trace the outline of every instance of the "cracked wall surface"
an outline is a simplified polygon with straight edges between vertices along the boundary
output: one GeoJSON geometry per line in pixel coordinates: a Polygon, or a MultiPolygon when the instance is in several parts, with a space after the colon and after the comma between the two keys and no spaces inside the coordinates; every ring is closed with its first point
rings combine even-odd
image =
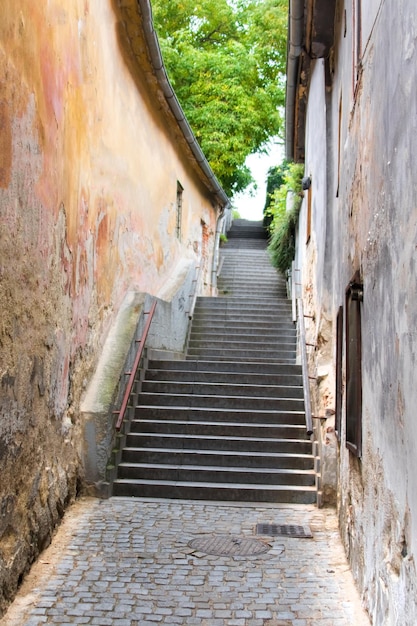
{"type": "Polygon", "coordinates": [[[137,3],[129,0],[119,12],[119,3],[108,0],[53,0],[40,2],[3,0],[0,28],[0,412],[0,614],[28,567],[48,541],[67,504],[75,497],[83,482],[83,426],[79,410],[81,398],[91,379],[106,338],[128,291],[153,294],[163,291],[185,259],[195,266],[202,252],[204,223],[207,250],[212,249],[216,227],[217,206],[184,141],[162,102],[143,41],[137,3]],[[184,189],[181,240],[175,235],[177,180],[184,189]],[[135,34],[135,42],[126,35],[126,17],[135,34]],[[138,46],[139,54],[132,57],[132,44],[138,46]]]}
{"type": "Polygon", "coordinates": [[[362,4],[361,48],[358,52],[353,3],[337,2],[334,49],[329,60],[318,60],[312,63],[307,118],[306,147],[306,175],[311,176],[313,200],[312,233],[309,243],[303,240],[306,224],[306,200],[300,213],[298,258],[304,289],[305,310],[314,317],[309,323],[308,337],[315,347],[310,349],[310,368],[316,379],[311,385],[317,412],[334,408],[336,353],[336,316],[341,305],[346,319],[345,290],[357,270],[363,283],[363,301],[361,305],[362,352],[362,453],[358,459],[346,446],[345,412],[346,372],[346,334],[344,330],[342,362],[342,425],[340,443],[333,434],[333,415],[316,426],[316,434],[334,450],[332,472],[336,480],[341,535],[362,597],[374,625],[401,624],[411,626],[417,622],[417,577],[415,563],[417,551],[417,423],[415,417],[416,328],[417,324],[416,258],[417,246],[417,167],[415,157],[417,146],[417,99],[415,93],[417,78],[417,19],[413,2],[408,0],[400,5],[374,1],[362,4]]]}

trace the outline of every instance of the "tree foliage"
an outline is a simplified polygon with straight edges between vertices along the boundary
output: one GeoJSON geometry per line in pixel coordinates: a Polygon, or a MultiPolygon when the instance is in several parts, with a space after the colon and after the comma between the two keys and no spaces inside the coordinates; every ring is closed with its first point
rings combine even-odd
{"type": "Polygon", "coordinates": [[[290,161],[284,160],[280,165],[269,168],[267,175],[266,200],[263,211],[264,215],[264,226],[267,231],[269,231],[271,223],[273,220],[273,212],[270,208],[274,200],[274,193],[285,183],[284,177],[290,161]]]}
{"type": "Polygon", "coordinates": [[[230,195],[245,188],[253,180],[245,162],[248,155],[262,150],[270,137],[280,133],[282,122],[280,112],[284,103],[286,50],[287,0],[169,0],[152,0],[154,20],[169,77],[190,124],[212,168],[225,190],[230,195]]]}

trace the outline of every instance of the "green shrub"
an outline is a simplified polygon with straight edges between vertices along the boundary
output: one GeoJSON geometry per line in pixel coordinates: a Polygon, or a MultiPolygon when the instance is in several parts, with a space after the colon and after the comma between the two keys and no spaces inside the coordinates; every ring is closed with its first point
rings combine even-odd
{"type": "Polygon", "coordinates": [[[285,171],[283,175],[283,183],[273,192],[269,206],[267,211],[271,218],[271,222],[269,227],[270,239],[268,246],[272,264],[283,273],[290,268],[295,254],[295,234],[303,195],[301,183],[304,171],[303,164],[288,163],[285,171]],[[293,207],[287,212],[287,196],[290,191],[294,194],[294,198],[293,207]]]}

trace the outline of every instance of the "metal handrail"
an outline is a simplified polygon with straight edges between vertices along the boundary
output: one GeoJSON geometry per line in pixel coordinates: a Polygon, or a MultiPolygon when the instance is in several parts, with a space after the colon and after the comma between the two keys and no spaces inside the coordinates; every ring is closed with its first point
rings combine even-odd
{"type": "Polygon", "coordinates": [[[299,272],[300,271],[295,269],[295,263],[293,260],[291,268],[291,290],[292,312],[292,318],[294,323],[295,323],[297,319],[296,300],[296,288],[297,286],[295,278],[295,272],[299,272]]]}
{"type": "Polygon", "coordinates": [[[224,255],[220,255],[219,264],[218,263],[217,273],[217,277],[220,276],[223,265],[225,259],[224,255]]]}
{"type": "Polygon", "coordinates": [[[313,428],[311,406],[310,391],[308,369],[306,339],[303,304],[302,298],[298,297],[297,300],[297,305],[299,336],[300,354],[301,360],[305,409],[305,416],[307,435],[313,435],[313,428]]]}
{"type": "Polygon", "coordinates": [[[129,377],[123,398],[120,410],[114,412],[119,414],[115,427],[117,431],[119,431],[123,422],[127,406],[132,389],[138,367],[144,350],[147,337],[156,307],[157,300],[153,301],[150,311],[143,314],[148,315],[148,317],[140,340],[137,340],[138,348],[134,362],[134,363],[130,372],[129,377]]]}

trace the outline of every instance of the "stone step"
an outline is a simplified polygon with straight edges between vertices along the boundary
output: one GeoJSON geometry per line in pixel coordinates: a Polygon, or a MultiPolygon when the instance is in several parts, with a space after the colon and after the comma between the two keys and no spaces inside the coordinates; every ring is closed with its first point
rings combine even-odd
{"type": "Polygon", "coordinates": [[[182,446],[187,449],[203,450],[232,451],[238,452],[242,451],[282,453],[307,454],[311,451],[311,442],[307,440],[285,439],[277,439],[270,437],[254,437],[210,435],[197,435],[181,433],[169,433],[129,432],[126,441],[126,448],[172,448],[177,449],[182,446]]]}
{"type": "Polygon", "coordinates": [[[195,314],[199,313],[204,314],[226,314],[233,313],[236,315],[252,316],[256,319],[260,315],[264,315],[271,319],[271,324],[275,320],[291,321],[292,308],[291,304],[280,305],[274,302],[262,304],[264,303],[254,304],[249,298],[239,304],[232,302],[229,304],[222,304],[216,303],[212,305],[202,305],[197,303],[194,309],[195,314]]]}
{"type": "MultiPolygon", "coordinates": [[[[227,331],[230,335],[237,334],[255,334],[259,333],[264,335],[277,333],[285,331],[289,334],[296,335],[296,328],[294,324],[287,316],[286,319],[282,318],[271,323],[270,319],[265,320],[261,318],[253,321],[246,319],[235,320],[225,319],[228,324],[227,331]]],[[[211,315],[197,314],[193,319],[191,335],[196,328],[199,332],[204,331],[209,332],[220,331],[218,322],[221,316],[217,315],[211,320],[211,315]]]]}
{"type": "Polygon", "coordinates": [[[220,296],[216,298],[197,298],[196,305],[196,309],[201,306],[211,308],[229,308],[233,307],[242,309],[246,308],[252,310],[258,306],[266,306],[271,309],[286,311],[291,310],[291,302],[287,300],[283,300],[275,297],[267,298],[256,297],[256,295],[250,297],[236,296],[220,296]]]}
{"type": "MultiPolygon", "coordinates": [[[[268,288],[268,287],[243,279],[240,281],[236,279],[231,280],[219,280],[217,284],[218,290],[218,297],[233,298],[239,297],[243,299],[245,297],[249,300],[252,298],[256,299],[260,298],[262,292],[268,288]]],[[[279,286],[273,288],[269,287],[272,298],[271,300],[275,299],[277,302],[287,297],[287,286],[277,287],[279,286]]]]}
{"type": "Polygon", "coordinates": [[[256,426],[260,423],[263,424],[270,424],[274,426],[284,426],[296,429],[301,429],[305,433],[305,414],[303,410],[268,410],[238,409],[229,408],[226,413],[222,408],[210,407],[189,407],[167,406],[142,406],[136,406],[135,413],[135,418],[132,422],[139,422],[143,420],[156,421],[160,420],[165,421],[192,421],[190,422],[206,421],[212,423],[251,423],[256,426]]]}
{"type": "MultiPolygon", "coordinates": [[[[286,334],[296,336],[296,330],[293,323],[290,321],[280,321],[272,325],[266,322],[261,321],[247,323],[241,322],[228,322],[225,328],[222,324],[221,328],[231,335],[244,333],[245,334],[260,334],[265,335],[283,332],[286,334]]],[[[199,332],[204,331],[208,333],[214,333],[219,331],[219,325],[216,320],[211,321],[209,315],[207,319],[196,317],[198,318],[193,318],[193,327],[191,331],[191,335],[195,331],[199,332]]]]}
{"type": "MultiPolygon", "coordinates": [[[[232,358],[237,362],[241,361],[245,362],[248,356],[243,354],[230,354],[224,351],[224,352],[212,355],[205,353],[199,355],[198,353],[193,354],[188,357],[194,359],[199,356],[207,361],[211,359],[219,362],[224,361],[228,361],[232,358]]],[[[281,356],[273,359],[271,356],[268,360],[269,363],[284,364],[291,365],[294,361],[294,357],[286,358],[281,356]]],[[[254,365],[265,362],[265,357],[260,355],[256,356],[252,356],[252,361],[254,365]]]]}
{"type": "MultiPolygon", "coordinates": [[[[229,311],[223,312],[222,311],[209,313],[203,312],[196,312],[193,317],[193,322],[201,326],[202,323],[222,325],[226,323],[230,325],[240,325],[244,324],[248,326],[265,325],[273,328],[275,325],[279,328],[279,324],[288,323],[289,321],[289,316],[285,317],[277,317],[270,314],[259,312],[251,315],[249,312],[239,314],[238,312],[229,311]]],[[[193,328],[192,326],[191,331],[192,333],[193,328]]]]}
{"type": "Polygon", "coordinates": [[[139,397],[137,406],[159,406],[164,407],[175,406],[184,408],[205,407],[228,409],[250,409],[258,411],[272,410],[279,411],[304,411],[304,400],[302,399],[283,397],[258,397],[236,396],[172,394],[157,394],[142,392],[139,397]]]}
{"type": "Polygon", "coordinates": [[[189,370],[185,369],[186,365],[189,361],[184,361],[184,369],[162,369],[163,365],[159,368],[148,368],[145,377],[145,381],[183,381],[197,383],[199,382],[210,383],[250,385],[283,386],[295,387],[302,386],[302,378],[301,374],[269,374],[249,372],[247,373],[216,371],[203,371],[189,370]]]}
{"type": "Polygon", "coordinates": [[[163,481],[119,479],[114,482],[113,490],[114,496],[128,496],[176,499],[205,500],[259,502],[281,502],[297,504],[310,504],[316,502],[316,491],[315,487],[292,485],[264,485],[256,487],[250,484],[213,483],[203,482],[169,481],[163,481]]]}
{"type": "MultiPolygon", "coordinates": [[[[242,281],[246,278],[247,280],[268,286],[270,288],[274,288],[286,285],[286,279],[282,276],[277,275],[275,271],[270,268],[268,269],[266,263],[263,267],[259,267],[260,264],[258,260],[248,259],[245,263],[245,259],[239,259],[239,269],[235,267],[236,260],[230,260],[224,259],[222,263],[221,274],[219,275],[219,279],[225,281],[236,279],[242,281]],[[258,265],[254,271],[254,264],[258,265]],[[260,277],[259,272],[263,272],[260,277]]],[[[265,292],[263,297],[270,297],[271,293],[265,292]]]]}
{"type": "Polygon", "coordinates": [[[195,436],[227,436],[271,438],[273,439],[300,440],[305,439],[305,425],[264,423],[223,421],[181,420],[178,419],[158,420],[142,418],[132,420],[130,424],[130,433],[145,433],[178,435],[183,434],[191,434],[195,436]]]}
{"type": "Polygon", "coordinates": [[[252,373],[274,375],[302,375],[301,365],[294,364],[283,364],[266,362],[254,364],[250,361],[234,362],[236,361],[215,363],[210,361],[188,359],[182,360],[162,360],[154,359],[149,362],[148,369],[181,370],[193,371],[222,372],[228,373],[232,372],[237,373],[252,373]]]}
{"type": "MultiPolygon", "coordinates": [[[[261,284],[273,289],[287,285],[284,277],[277,275],[275,271],[270,269],[268,270],[266,265],[263,267],[258,267],[254,270],[254,264],[259,265],[259,261],[251,259],[246,262],[242,259],[239,259],[239,269],[235,268],[231,261],[224,259],[222,264],[221,273],[219,276],[219,280],[224,281],[237,280],[242,281],[245,279],[261,284]],[[261,277],[259,274],[260,270],[262,273],[261,277]]],[[[269,297],[272,295],[268,292],[264,292],[264,297],[269,297]]],[[[234,259],[233,264],[236,262],[234,259]]]]}
{"type": "Polygon", "coordinates": [[[168,394],[197,395],[244,396],[248,397],[285,398],[289,397],[303,399],[303,390],[302,386],[290,386],[242,384],[232,384],[227,381],[221,383],[217,382],[189,381],[158,381],[145,379],[142,385],[142,393],[149,393],[165,395],[168,394]]]}
{"type": "Polygon", "coordinates": [[[251,343],[255,342],[259,345],[263,345],[266,343],[274,343],[281,342],[291,344],[293,347],[296,343],[297,336],[294,330],[286,328],[282,328],[272,329],[267,332],[256,328],[248,329],[232,329],[236,332],[230,331],[224,328],[212,327],[206,328],[203,326],[198,326],[191,332],[190,341],[229,342],[236,342],[251,343]]]}
{"type": "Polygon", "coordinates": [[[189,348],[187,358],[201,358],[207,360],[238,360],[247,361],[248,357],[252,362],[262,362],[266,361],[284,363],[294,363],[296,355],[295,351],[272,350],[261,348],[259,350],[251,349],[244,349],[240,350],[236,349],[227,350],[226,348],[212,349],[208,349],[189,348]]]}
{"type": "Polygon", "coordinates": [[[255,485],[292,485],[315,486],[315,474],[312,470],[268,468],[256,468],[211,466],[197,465],[133,463],[122,462],[119,466],[119,479],[166,481],[217,483],[241,483],[255,485]]]}
{"type": "Polygon", "coordinates": [[[249,469],[256,468],[264,468],[267,472],[272,468],[313,471],[314,467],[314,457],[310,454],[302,454],[267,452],[205,449],[201,450],[195,449],[189,449],[182,446],[176,449],[163,447],[159,448],[124,448],[122,456],[122,462],[133,463],[140,459],[141,463],[156,464],[175,464],[232,467],[241,467],[249,469]]]}
{"type": "Polygon", "coordinates": [[[282,317],[291,315],[292,309],[291,303],[278,303],[273,301],[269,303],[263,303],[259,301],[252,301],[248,298],[241,301],[240,303],[235,301],[228,301],[228,298],[225,298],[226,302],[204,303],[197,302],[195,308],[195,312],[206,312],[210,313],[223,312],[234,312],[238,314],[257,315],[260,313],[265,312],[270,316],[277,317],[282,317]]]}
{"type": "MultiPolygon", "coordinates": [[[[251,281],[243,280],[241,282],[234,280],[222,281],[217,282],[218,293],[218,297],[234,298],[238,296],[242,299],[246,297],[249,301],[252,298],[257,298],[262,294],[262,290],[268,288],[251,281]]],[[[282,287],[270,288],[273,299],[277,302],[287,297],[287,287],[282,287]]]]}
{"type": "Polygon", "coordinates": [[[294,337],[289,337],[282,335],[277,338],[268,337],[266,341],[262,341],[263,336],[248,336],[245,341],[241,339],[232,339],[227,335],[220,335],[215,339],[210,339],[206,340],[199,337],[192,333],[188,346],[190,354],[193,349],[203,350],[208,349],[214,349],[245,350],[251,350],[262,345],[268,345],[267,353],[289,351],[295,351],[296,343],[294,337]]]}
{"type": "MultiPolygon", "coordinates": [[[[218,279],[225,282],[236,280],[243,281],[246,279],[249,281],[266,286],[270,289],[275,289],[286,285],[286,280],[283,276],[278,276],[274,270],[268,270],[267,267],[258,267],[254,271],[254,264],[259,265],[259,261],[251,259],[245,262],[243,259],[240,259],[239,269],[237,269],[233,266],[231,260],[229,263],[226,258],[222,263],[221,272],[218,279]],[[259,272],[263,272],[260,277],[259,272]]],[[[263,295],[266,297],[270,297],[271,293],[265,291],[263,295]]]]}

